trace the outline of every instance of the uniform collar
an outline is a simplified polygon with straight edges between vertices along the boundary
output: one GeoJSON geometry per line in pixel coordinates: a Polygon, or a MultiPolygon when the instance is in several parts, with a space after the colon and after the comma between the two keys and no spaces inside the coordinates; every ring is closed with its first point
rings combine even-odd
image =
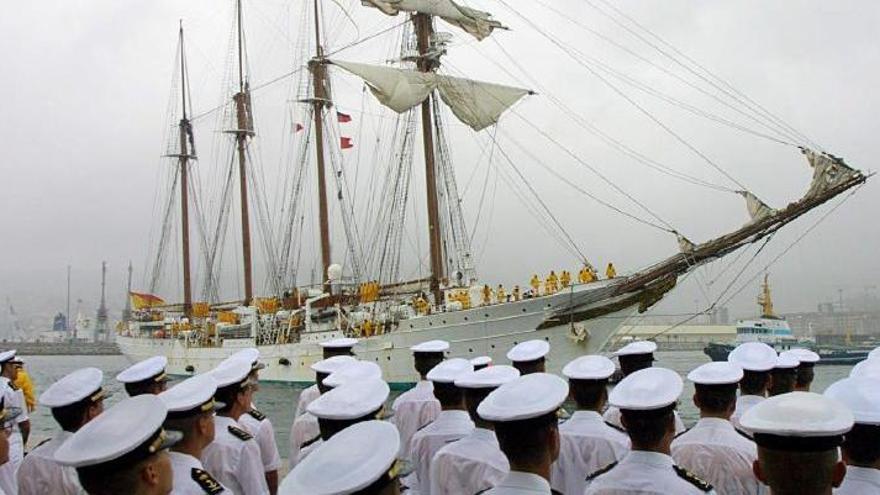
{"type": "Polygon", "coordinates": [[[705,418],[700,418],[693,428],[702,428],[725,429],[734,430],[732,423],[728,420],[720,418],[710,417],[705,418]]]}
{"type": "Polygon", "coordinates": [[[579,410],[574,412],[571,417],[568,421],[601,422],[605,423],[602,415],[595,411],[587,410],[579,410]]]}
{"type": "Polygon", "coordinates": [[[433,384],[431,381],[425,380],[421,380],[415,385],[414,389],[425,390],[429,390],[433,391],[433,384]]]}
{"type": "Polygon", "coordinates": [[[757,395],[753,395],[747,394],[749,395],[742,395],[738,397],[737,402],[741,402],[739,401],[754,403],[760,402],[766,399],[766,397],[757,395]]]}
{"type": "Polygon", "coordinates": [[[880,469],[862,467],[858,466],[846,465],[846,476],[845,480],[851,480],[855,479],[863,481],[871,482],[876,484],[880,484],[880,469]]]}
{"type": "Polygon", "coordinates": [[[476,427],[470,436],[475,439],[481,441],[487,442],[497,446],[498,445],[498,441],[494,431],[483,428],[476,427]]]}
{"type": "Polygon", "coordinates": [[[202,470],[203,466],[202,463],[196,458],[188,454],[176,451],[171,450],[169,453],[172,463],[178,464],[179,466],[186,467],[196,467],[202,470]]]}
{"type": "Polygon", "coordinates": [[[672,468],[674,462],[671,456],[656,452],[633,450],[623,459],[626,461],[666,468],[672,468]]]}
{"type": "Polygon", "coordinates": [[[230,426],[240,427],[239,423],[235,420],[227,416],[216,415],[214,418],[215,420],[215,426],[221,428],[225,427],[230,426]]]}
{"type": "Polygon", "coordinates": [[[459,410],[442,410],[439,414],[435,422],[465,422],[470,423],[471,421],[470,417],[467,411],[459,410]]]}
{"type": "Polygon", "coordinates": [[[534,491],[537,493],[550,493],[551,489],[550,484],[541,476],[531,473],[516,471],[510,471],[506,477],[501,482],[497,487],[506,487],[534,491]]]}

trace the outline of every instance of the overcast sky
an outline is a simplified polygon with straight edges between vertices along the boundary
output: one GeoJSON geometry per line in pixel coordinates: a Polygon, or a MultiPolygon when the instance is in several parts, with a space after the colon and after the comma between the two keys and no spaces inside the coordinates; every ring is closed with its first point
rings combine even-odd
{"type": "MultiPolygon", "coordinates": [[[[0,17],[3,106],[0,115],[2,194],[0,198],[0,295],[9,297],[23,314],[63,310],[66,265],[73,266],[74,294],[91,313],[97,301],[101,260],[110,264],[111,305],[122,305],[126,263],[134,262],[136,288],[143,288],[157,196],[169,164],[162,159],[180,18],[186,24],[194,109],[199,113],[224,101],[232,17],[232,0],[69,1],[24,2],[0,17]]],[[[657,69],[657,65],[682,74],[679,68],[595,9],[602,0],[543,0],[539,2],[472,0],[467,5],[488,10],[512,29],[479,43],[454,27],[440,23],[439,28],[454,35],[444,71],[539,90],[502,119],[498,129],[485,131],[475,140],[461,124],[451,124],[450,139],[468,222],[475,222],[483,184],[494,186],[477,224],[474,249],[480,277],[488,283],[525,284],[533,272],[578,268],[576,257],[549,236],[495,172],[473,172],[493,134],[589,259],[601,266],[613,259],[620,272],[632,271],[676,252],[674,237],[620,216],[547,174],[545,165],[611,204],[647,216],[561,149],[570,150],[697,243],[735,228],[748,220],[740,197],[689,184],[653,171],[610,148],[576,122],[587,122],[644,154],[689,175],[730,188],[731,182],[643,115],[590,71],[602,63],[667,94],[756,130],[762,128],[657,69]],[[565,52],[574,48],[594,62],[578,64],[565,52]],[[550,134],[560,145],[548,142],[535,128],[550,134]],[[542,158],[540,166],[518,146],[542,158]],[[620,49],[620,45],[638,54],[655,66],[620,49]]],[[[719,2],[623,0],[614,5],[832,153],[865,171],[874,170],[880,110],[880,45],[877,41],[880,3],[871,0],[849,1],[796,0],[719,2]]],[[[779,311],[811,310],[822,300],[879,296],[880,194],[870,182],[771,267],[779,311]]],[[[717,125],[620,84],[623,91],[772,206],[782,206],[799,197],[809,184],[810,170],[797,149],[717,125]]],[[[302,1],[245,0],[249,69],[255,86],[302,66],[295,52],[303,36],[302,1]]],[[[259,156],[270,204],[275,201],[285,164],[289,167],[289,102],[296,98],[296,76],[255,92],[259,156]]],[[[326,1],[329,51],[403,22],[349,0],[339,0],[346,13],[326,1]]],[[[727,261],[700,270],[654,311],[690,311],[715,299],[742,263],[726,271],[727,261]]],[[[334,70],[334,100],[356,120],[339,132],[364,136],[389,114],[363,95],[358,80],[334,70]]],[[[197,123],[198,166],[207,183],[221,169],[225,137],[213,117],[197,123]]],[[[734,288],[747,281],[816,222],[830,204],[785,229],[749,267],[734,288]]],[[[399,40],[393,31],[337,55],[341,59],[383,62],[399,40]]],[[[746,315],[755,310],[756,281],[730,302],[733,314],[746,315]]],[[[346,165],[357,160],[358,177],[369,177],[371,146],[357,142],[358,152],[345,153],[346,165]]],[[[410,248],[425,257],[425,235],[412,233],[410,248]]],[[[423,205],[416,161],[412,202],[423,205]]],[[[313,237],[302,252],[308,267],[316,257],[313,237]]],[[[168,299],[176,299],[175,274],[169,274],[168,299]]],[[[176,273],[176,257],[166,269],[176,273]]]]}

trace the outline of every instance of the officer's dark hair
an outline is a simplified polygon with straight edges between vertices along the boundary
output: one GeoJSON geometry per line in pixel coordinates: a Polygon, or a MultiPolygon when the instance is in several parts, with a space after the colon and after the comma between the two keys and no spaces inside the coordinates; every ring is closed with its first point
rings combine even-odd
{"type": "Polygon", "coordinates": [[[447,408],[460,406],[463,402],[464,395],[463,390],[452,383],[441,383],[435,382],[433,385],[433,393],[434,395],[440,403],[442,408],[446,409],[447,408]]]}
{"type": "Polygon", "coordinates": [[[75,403],[59,407],[51,408],[51,413],[56,422],[61,426],[62,430],[69,432],[75,432],[85,424],[87,411],[95,403],[88,397],[75,403]]]}
{"type": "Polygon", "coordinates": [[[844,441],[841,447],[842,450],[847,457],[850,464],[855,464],[865,466],[876,464],[880,459],[880,425],[869,425],[856,423],[850,431],[844,435],[844,441]]]}
{"type": "Polygon", "coordinates": [[[651,410],[635,410],[621,409],[622,418],[628,435],[634,448],[654,447],[658,445],[666,434],[670,424],[674,424],[674,417],[675,403],[663,408],[651,410]]]}
{"type": "Polygon", "coordinates": [[[464,391],[465,404],[469,415],[474,422],[478,424],[484,421],[477,412],[478,405],[496,388],[492,387],[488,387],[486,388],[465,388],[464,391]]]}
{"type": "Polygon", "coordinates": [[[775,368],[771,372],[772,378],[768,392],[770,397],[794,391],[796,380],[797,382],[797,370],[794,368],[775,368]]]}
{"type": "Polygon", "coordinates": [[[744,375],[739,384],[740,391],[744,395],[762,395],[767,389],[768,383],[770,379],[770,375],[769,371],[758,371],[744,370],[744,375]]]}
{"type": "Polygon", "coordinates": [[[414,352],[414,366],[422,379],[425,379],[429,371],[444,360],[444,352],[414,352]]]}
{"type": "Polygon", "coordinates": [[[225,413],[230,411],[233,407],[238,395],[244,392],[246,390],[237,382],[230,385],[217,389],[214,396],[216,401],[223,403],[223,408],[216,411],[219,413],[225,413]]]}
{"type": "Polygon", "coordinates": [[[634,354],[618,356],[621,370],[625,377],[639,370],[652,367],[654,360],[653,353],[645,353],[641,354],[634,354]]]}
{"type": "Polygon", "coordinates": [[[368,414],[358,418],[352,419],[341,420],[318,418],[318,422],[321,439],[326,442],[336,434],[342,430],[358,423],[377,419],[377,415],[382,410],[381,406],[380,408],[368,414]]]}
{"type": "Polygon", "coordinates": [[[526,375],[536,373],[545,372],[545,359],[546,358],[542,357],[535,360],[527,361],[516,361],[512,362],[512,366],[518,370],[521,375],[526,375]]]}
{"type": "Polygon", "coordinates": [[[327,378],[329,375],[328,373],[316,372],[316,383],[317,387],[321,394],[325,393],[333,388],[323,384],[323,380],[327,378]]]}
{"type": "Polygon", "coordinates": [[[598,411],[601,407],[607,398],[607,379],[598,380],[588,379],[569,379],[569,386],[571,398],[575,401],[579,409],[598,411]]]}
{"type": "Polygon", "coordinates": [[[157,383],[149,379],[144,381],[128,383],[126,383],[123,385],[128,396],[133,397],[140,395],[154,394],[153,390],[157,383]]]}
{"type": "Polygon", "coordinates": [[[338,356],[355,356],[352,347],[324,347],[322,353],[323,359],[327,359],[331,357],[338,356]]]}
{"type": "Polygon", "coordinates": [[[797,369],[797,376],[796,385],[799,387],[805,387],[809,385],[813,382],[814,378],[814,363],[801,363],[797,369]]]}
{"type": "Polygon", "coordinates": [[[519,421],[501,422],[494,422],[495,432],[501,449],[512,465],[528,465],[542,462],[546,453],[552,435],[556,434],[558,423],[556,411],[538,417],[519,421]]]}
{"type": "Polygon", "coordinates": [[[137,488],[140,483],[140,473],[146,463],[151,462],[158,453],[144,459],[133,465],[122,467],[103,464],[75,468],[81,485],[89,495],[117,495],[127,493],[137,493],[137,488]]]}
{"type": "Polygon", "coordinates": [[[714,385],[695,384],[695,393],[700,410],[710,413],[718,414],[726,412],[732,409],[736,402],[737,383],[732,384],[714,385]]]}

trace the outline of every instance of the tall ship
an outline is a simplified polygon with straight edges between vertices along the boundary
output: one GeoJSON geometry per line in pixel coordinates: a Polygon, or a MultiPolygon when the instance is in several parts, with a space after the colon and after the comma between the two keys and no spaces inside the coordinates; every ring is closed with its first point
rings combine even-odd
{"type": "MultiPolygon", "coordinates": [[[[170,189],[160,220],[155,253],[145,288],[129,292],[132,308],[118,328],[117,344],[132,361],[160,354],[168,357],[168,373],[183,375],[206,371],[237,349],[256,346],[267,364],[263,379],[304,383],[314,380],[309,366],[322,358],[320,343],[343,337],[357,338],[357,357],[378,363],[390,383],[403,386],[416,380],[409,347],[432,338],[450,341],[450,355],[469,357],[487,355],[502,363],[510,347],[527,339],[545,339],[553,348],[547,367],[554,372],[575,356],[602,351],[626,320],[648,310],[675,288],[680,279],[697,268],[755,244],[766,243],[782,227],[832,199],[854,191],[868,179],[842,159],[797,141],[800,134],[742,96],[730,101],[771,131],[757,132],[700,110],[694,114],[765,140],[772,131],[787,138],[769,137],[805,159],[812,170],[812,182],[803,196],[778,209],[771,208],[707,156],[621,91],[622,99],[653,120],[660,129],[731,183],[721,186],[670,168],[572,115],[582,129],[637,162],[677,180],[744,198],[749,216],[746,224],[699,243],[689,239],[590,162],[526,119],[515,108],[523,99],[540,99],[562,107],[537,78],[529,78],[530,88],[480,81],[452,73],[454,65],[445,60],[458,48],[457,35],[477,45],[493,38],[507,28],[492,15],[445,0],[367,0],[354,18],[391,19],[394,24],[344,45],[328,48],[324,18],[336,4],[320,0],[303,3],[297,68],[288,75],[297,78],[288,132],[297,139],[290,149],[289,175],[271,180],[284,185],[273,209],[265,198],[266,181],[257,171],[253,90],[265,86],[249,79],[243,1],[234,1],[228,99],[217,110],[229,151],[220,171],[216,197],[207,198],[194,179],[196,154],[195,120],[205,113],[193,113],[183,28],[179,29],[173,127],[167,153],[170,189]],[[532,126],[536,141],[513,143],[537,166],[546,167],[539,139],[596,176],[604,188],[627,199],[639,213],[613,205],[565,176],[545,169],[590,202],[632,222],[658,229],[680,248],[666,258],[624,274],[609,263],[602,277],[497,138],[499,123],[510,113],[532,126]],[[451,125],[483,145],[483,155],[504,165],[502,179],[558,242],[568,247],[577,261],[576,270],[531,277],[531,282],[506,287],[480,278],[475,265],[474,230],[468,227],[454,161],[466,142],[452,137],[451,125]],[[340,86],[358,80],[384,132],[371,151],[377,168],[365,176],[352,176],[344,151],[356,144],[343,130],[352,117],[337,107],[340,86]],[[383,37],[394,47],[378,65],[357,62],[341,56],[345,49],[383,37]],[[163,273],[179,274],[181,302],[168,303],[159,295],[163,273]],[[255,254],[259,249],[264,259],[263,296],[255,296],[255,254]],[[301,261],[303,248],[316,243],[316,269],[308,270],[301,261]],[[238,297],[223,297],[230,265],[235,267],[238,297]],[[174,245],[180,264],[173,269],[164,261],[174,245]],[[234,245],[236,263],[222,254],[225,244],[234,245]],[[427,238],[427,253],[420,257],[418,240],[427,238]],[[424,191],[415,192],[416,175],[424,180],[424,191]],[[235,242],[228,242],[227,231],[235,227],[235,242]],[[214,218],[208,218],[207,203],[214,205],[214,218]],[[193,246],[202,253],[193,264],[193,246]]],[[[638,89],[661,98],[672,98],[642,84],[638,89]]],[[[334,13],[338,22],[356,22],[349,13],[334,13]]],[[[493,199],[484,193],[478,206],[488,210],[493,199]]],[[[623,82],[599,77],[614,90],[623,82]]],[[[516,277],[529,278],[516,267],[509,267],[516,277]]],[[[566,56],[583,57],[566,49],[566,56]]]]}

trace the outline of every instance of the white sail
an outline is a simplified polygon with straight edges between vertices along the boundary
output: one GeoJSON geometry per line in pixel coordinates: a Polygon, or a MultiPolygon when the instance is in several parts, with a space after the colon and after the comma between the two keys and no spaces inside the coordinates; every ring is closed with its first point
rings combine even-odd
{"type": "Polygon", "coordinates": [[[438,90],[442,99],[452,110],[454,115],[462,122],[478,131],[497,123],[502,113],[524,96],[532,92],[526,89],[436,74],[387,67],[333,60],[332,63],[362,78],[381,104],[397,112],[401,113],[423,102],[434,89],[438,90]]]}
{"type": "Polygon", "coordinates": [[[808,149],[804,149],[803,152],[806,156],[810,165],[813,169],[813,177],[810,187],[805,196],[807,197],[819,195],[829,189],[845,182],[860,173],[846,165],[841,159],[825,153],[817,153],[808,149]]]}
{"type": "Polygon", "coordinates": [[[494,29],[508,29],[499,22],[493,19],[490,13],[459,5],[451,0],[362,0],[363,5],[377,8],[387,15],[396,16],[400,11],[426,14],[440,17],[447,22],[460,28],[479,40],[483,39],[491,35],[494,29]]]}
{"type": "Polygon", "coordinates": [[[741,191],[740,194],[744,196],[747,204],[747,208],[752,222],[755,222],[775,213],[775,210],[768,206],[752,193],[748,191],[741,191]]]}

